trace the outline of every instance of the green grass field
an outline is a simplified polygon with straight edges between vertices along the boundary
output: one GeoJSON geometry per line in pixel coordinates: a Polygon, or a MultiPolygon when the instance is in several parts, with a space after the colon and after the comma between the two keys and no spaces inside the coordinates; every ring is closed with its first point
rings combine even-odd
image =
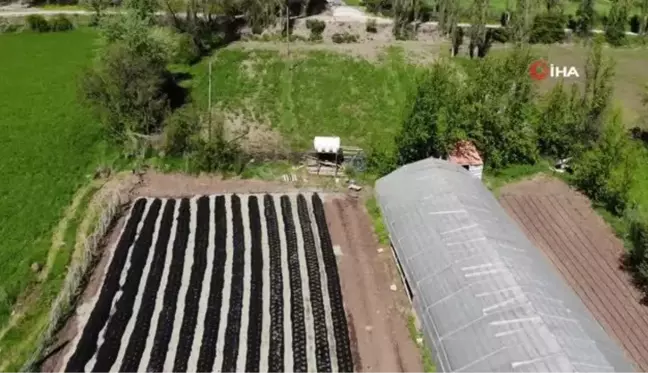
{"type": "MultiPolygon", "coordinates": [[[[0,196],[0,306],[0,331],[4,327],[16,302],[21,302],[25,290],[35,285],[36,276],[29,267],[34,262],[43,265],[51,245],[52,232],[75,191],[86,180],[85,176],[91,172],[94,160],[98,159],[106,148],[102,144],[100,127],[78,100],[77,91],[77,78],[92,59],[95,34],[87,29],[66,33],[37,34],[29,33],[0,35],[0,75],[2,79],[0,94],[0,196]]],[[[62,250],[53,267],[52,279],[64,275],[69,253],[62,250]]],[[[39,304],[46,305],[51,299],[46,296],[38,299],[39,304]]],[[[0,361],[4,361],[2,355],[10,351],[0,351],[0,361]]],[[[50,295],[54,295],[58,292],[54,286],[50,295]]]]}
{"type": "MultiPolygon", "coordinates": [[[[406,112],[407,97],[415,87],[416,78],[419,70],[405,63],[403,56],[394,50],[388,51],[382,61],[374,63],[342,55],[322,52],[301,53],[291,62],[275,51],[249,51],[226,49],[216,53],[213,58],[213,102],[228,111],[266,116],[293,146],[300,149],[308,149],[314,136],[340,135],[344,145],[368,146],[370,142],[390,142],[398,130],[406,112]]],[[[196,100],[204,104],[208,96],[207,62],[193,68],[193,93],[196,100]]]]}

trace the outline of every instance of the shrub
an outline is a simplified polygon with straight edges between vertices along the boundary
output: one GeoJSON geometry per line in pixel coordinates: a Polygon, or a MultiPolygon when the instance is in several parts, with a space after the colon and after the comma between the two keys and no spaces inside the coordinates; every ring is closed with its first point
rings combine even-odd
{"type": "Polygon", "coordinates": [[[111,135],[118,140],[123,140],[125,135],[131,132],[149,134],[158,130],[167,113],[169,105],[169,98],[166,91],[169,84],[170,77],[166,67],[166,61],[158,56],[129,45],[123,41],[119,41],[106,46],[97,59],[94,66],[84,74],[81,88],[84,96],[92,107],[96,110],[111,135]]]}
{"type": "Polygon", "coordinates": [[[639,285],[643,288],[644,292],[648,291],[648,217],[645,212],[635,208],[626,215],[625,218],[628,224],[628,239],[630,242],[630,249],[626,257],[626,262],[630,270],[634,272],[635,278],[639,285]]]}
{"type": "Polygon", "coordinates": [[[74,27],[71,21],[65,16],[61,14],[60,14],[55,17],[51,19],[49,23],[51,31],[68,31],[73,29],[74,27]]]}
{"type": "Polygon", "coordinates": [[[346,32],[342,33],[336,33],[332,35],[332,41],[339,44],[342,43],[354,43],[358,41],[358,37],[357,35],[346,32]]]}
{"type": "Polygon", "coordinates": [[[552,13],[543,13],[545,14],[540,14],[535,17],[531,28],[529,41],[532,43],[537,43],[550,44],[564,41],[566,36],[564,30],[566,22],[564,15],[552,13]]]}
{"type": "Polygon", "coordinates": [[[22,25],[18,23],[12,22],[10,19],[6,18],[0,17],[0,34],[3,33],[12,33],[20,31],[22,29],[22,25]]]}
{"type": "Polygon", "coordinates": [[[29,30],[37,32],[46,32],[50,31],[50,26],[46,19],[42,15],[32,14],[27,17],[26,20],[29,30]]]}
{"type": "Polygon", "coordinates": [[[200,120],[195,110],[192,106],[188,105],[175,111],[172,115],[168,117],[164,124],[164,136],[163,149],[166,154],[177,156],[183,155],[192,151],[191,145],[194,136],[196,136],[200,127],[200,120]]]}
{"type": "Polygon", "coordinates": [[[306,21],[306,23],[307,28],[311,31],[310,39],[313,40],[320,40],[322,39],[322,35],[326,27],[326,23],[323,21],[314,19],[310,19],[306,21]]]}
{"type": "Polygon", "coordinates": [[[366,31],[369,33],[377,33],[378,29],[377,28],[377,21],[374,19],[368,19],[367,23],[366,24],[366,31]]]}
{"type": "Polygon", "coordinates": [[[228,173],[232,172],[239,173],[244,165],[244,155],[237,140],[230,140],[226,139],[224,131],[224,125],[222,121],[218,121],[211,130],[211,139],[200,136],[194,136],[191,144],[192,150],[190,157],[190,166],[193,171],[198,172],[213,172],[218,171],[228,173]]]}
{"type": "Polygon", "coordinates": [[[575,32],[578,30],[579,24],[579,20],[572,15],[570,14],[567,19],[567,28],[568,28],[574,32],[575,32]]]}
{"type": "Polygon", "coordinates": [[[486,32],[490,33],[492,40],[496,42],[503,43],[507,43],[510,39],[510,32],[508,28],[491,28],[486,32]]]}
{"type": "Polygon", "coordinates": [[[630,24],[630,31],[637,34],[640,32],[641,26],[641,19],[639,15],[635,15],[631,17],[629,22],[630,24]]]}

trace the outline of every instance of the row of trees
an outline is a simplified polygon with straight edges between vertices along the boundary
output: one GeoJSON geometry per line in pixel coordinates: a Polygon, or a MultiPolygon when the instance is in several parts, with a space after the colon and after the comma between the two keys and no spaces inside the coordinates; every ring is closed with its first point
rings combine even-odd
{"type": "MultiPolygon", "coordinates": [[[[484,56],[495,36],[485,26],[489,18],[490,8],[489,0],[473,0],[468,8],[462,10],[461,2],[450,0],[437,0],[433,6],[420,0],[364,0],[369,11],[392,14],[395,22],[394,35],[398,38],[405,38],[409,35],[408,28],[413,21],[426,21],[431,13],[438,21],[441,32],[452,39],[456,49],[465,33],[456,25],[461,15],[467,15],[464,20],[472,23],[468,35],[470,42],[469,51],[472,57],[476,48],[478,56],[484,56]]],[[[507,39],[518,42],[555,42],[565,40],[564,29],[570,26],[580,37],[589,37],[596,21],[595,0],[581,0],[575,16],[567,16],[564,11],[566,5],[563,0],[546,0],[539,2],[527,0],[516,0],[512,11],[507,10],[500,18],[502,26],[506,27],[507,39]]],[[[604,19],[604,27],[607,40],[614,45],[621,45],[625,41],[627,25],[641,36],[646,36],[648,32],[648,0],[612,0],[608,14],[604,19]],[[638,8],[639,13],[630,18],[630,11],[638,8]]]]}

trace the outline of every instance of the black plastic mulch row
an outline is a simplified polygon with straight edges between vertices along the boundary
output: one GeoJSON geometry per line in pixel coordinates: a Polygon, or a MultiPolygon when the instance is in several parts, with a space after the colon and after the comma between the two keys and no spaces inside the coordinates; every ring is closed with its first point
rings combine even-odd
{"type": "Polygon", "coordinates": [[[146,343],[151,325],[151,321],[164,268],[167,254],[167,247],[172,227],[175,208],[176,204],[176,200],[171,199],[166,202],[163,213],[150,271],[146,283],[139,312],[137,316],[135,327],[129,340],[124,359],[120,368],[121,372],[132,372],[137,371],[146,343]]]}
{"type": "Polygon", "coordinates": [[[266,221],[269,250],[270,302],[270,340],[268,364],[268,368],[270,372],[284,372],[284,328],[283,319],[284,315],[283,292],[283,282],[280,239],[278,223],[278,218],[273,196],[268,195],[264,195],[264,213],[266,221]]]}
{"type": "Polygon", "coordinates": [[[224,196],[218,196],[215,200],[215,208],[213,214],[215,221],[214,244],[214,258],[208,303],[204,325],[204,332],[200,349],[197,370],[200,372],[212,372],[213,366],[216,354],[216,346],[220,321],[220,316],[222,300],[222,293],[224,281],[224,272],[226,257],[227,217],[224,196]]]}
{"type": "Polygon", "coordinates": [[[341,372],[349,372],[353,371],[353,363],[350,346],[347,322],[344,308],[336,259],[333,248],[326,220],[324,208],[321,198],[317,193],[312,196],[312,202],[313,210],[318,229],[321,246],[322,256],[327,276],[329,297],[331,302],[331,309],[333,326],[336,343],[336,351],[338,362],[338,370],[341,372]]]}
{"type": "Polygon", "coordinates": [[[289,270],[289,276],[291,291],[291,316],[293,360],[294,364],[293,369],[296,372],[306,372],[308,368],[306,352],[306,336],[302,287],[302,281],[300,271],[296,230],[293,218],[292,207],[290,200],[288,196],[281,196],[281,208],[283,217],[286,239],[289,270]]]}
{"type": "Polygon", "coordinates": [[[248,206],[250,226],[249,226],[251,238],[251,261],[250,265],[251,269],[250,288],[249,301],[250,299],[249,314],[249,319],[247,339],[248,342],[245,371],[250,372],[258,372],[261,353],[261,338],[263,319],[263,265],[261,220],[258,197],[254,196],[250,196],[248,200],[248,206]]]}
{"type": "Polygon", "coordinates": [[[65,370],[72,372],[79,372],[84,371],[85,365],[96,352],[98,335],[107,321],[110,315],[112,301],[119,288],[119,283],[122,270],[127,260],[129,249],[136,236],[138,225],[143,216],[146,204],[146,199],[140,199],[135,202],[132,208],[130,217],[127,222],[118,242],[101,289],[99,297],[84,328],[76,349],[69,360],[65,370]]]}
{"type": "Polygon", "coordinates": [[[315,348],[317,368],[318,372],[331,372],[331,363],[326,322],[326,314],[323,297],[317,250],[315,244],[309,211],[305,197],[300,193],[297,198],[297,203],[298,211],[304,244],[304,249],[308,275],[308,279],[312,308],[315,339],[315,348]]]}
{"type": "Polygon", "coordinates": [[[106,372],[110,370],[116,359],[121,345],[121,340],[130,319],[133,314],[134,310],[135,301],[149,253],[151,249],[156,222],[163,202],[159,199],[155,199],[152,203],[149,211],[146,217],[140,234],[136,240],[131,257],[125,283],[123,287],[123,293],[117,302],[115,312],[109,319],[104,336],[104,341],[97,354],[97,361],[92,371],[99,372],[106,372]]]}
{"type": "Polygon", "coordinates": [[[163,372],[165,359],[168,351],[168,345],[172,334],[175,318],[177,298],[181,283],[185,258],[185,254],[190,226],[190,204],[189,199],[185,198],[180,201],[179,215],[177,219],[177,224],[176,235],[173,245],[172,259],[163,300],[163,307],[158,320],[151,356],[147,370],[149,372],[163,372]]]}
{"type": "Polygon", "coordinates": [[[207,249],[209,237],[210,223],[210,214],[209,197],[203,196],[197,200],[197,220],[195,229],[193,259],[191,270],[189,286],[185,299],[184,312],[174,364],[173,372],[186,372],[189,356],[190,356],[197,322],[197,317],[202,288],[203,280],[207,265],[207,249]]]}
{"type": "Polygon", "coordinates": [[[241,200],[239,196],[233,195],[231,200],[233,231],[233,253],[232,268],[230,301],[225,336],[225,341],[222,367],[221,372],[231,372],[236,370],[237,359],[238,355],[239,339],[243,295],[245,250],[244,241],[244,231],[241,208],[241,200]]]}

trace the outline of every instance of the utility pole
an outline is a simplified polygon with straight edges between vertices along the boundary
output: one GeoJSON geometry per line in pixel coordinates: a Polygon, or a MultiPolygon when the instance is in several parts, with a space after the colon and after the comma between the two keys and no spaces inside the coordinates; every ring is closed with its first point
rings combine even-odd
{"type": "Polygon", "coordinates": [[[210,58],[208,66],[208,76],[209,74],[208,81],[208,139],[211,143],[212,137],[212,108],[211,110],[212,102],[212,59],[210,58]]]}

